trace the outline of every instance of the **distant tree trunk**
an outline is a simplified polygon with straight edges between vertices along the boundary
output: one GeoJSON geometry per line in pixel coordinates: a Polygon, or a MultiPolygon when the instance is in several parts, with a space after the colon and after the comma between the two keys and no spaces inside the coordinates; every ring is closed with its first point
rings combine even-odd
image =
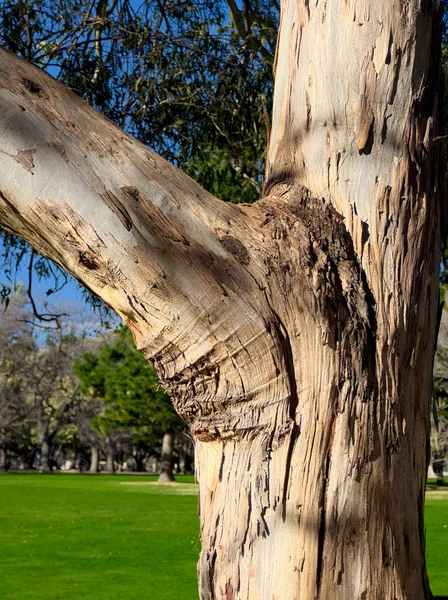
{"type": "Polygon", "coordinates": [[[186,472],[186,458],[184,454],[181,454],[179,458],[179,470],[181,474],[185,474],[186,472]]]}
{"type": "Polygon", "coordinates": [[[96,446],[92,446],[91,449],[91,460],[89,469],[89,473],[98,473],[99,453],[98,449],[96,446]]]}
{"type": "Polygon", "coordinates": [[[50,464],[50,442],[48,434],[44,434],[42,438],[40,449],[41,450],[40,469],[41,473],[51,473],[52,471],[50,464]]]}
{"type": "Polygon", "coordinates": [[[28,470],[32,470],[36,468],[36,456],[35,452],[31,453],[26,453],[20,457],[21,459],[21,463],[23,467],[24,468],[28,470]]]}
{"type": "Polygon", "coordinates": [[[145,456],[138,453],[137,452],[134,456],[136,470],[137,472],[141,472],[145,471],[144,462],[144,460],[145,456]]]}
{"type": "Polygon", "coordinates": [[[0,430],[0,472],[4,472],[4,471],[8,470],[7,450],[6,437],[6,433],[2,430],[0,430]]]}
{"type": "Polygon", "coordinates": [[[8,470],[8,465],[7,456],[6,445],[0,445],[0,472],[4,472],[8,470]]]}
{"type": "Polygon", "coordinates": [[[107,453],[106,456],[106,472],[111,473],[115,472],[114,471],[114,455],[111,453],[107,453]]]}
{"type": "Polygon", "coordinates": [[[149,460],[149,470],[152,474],[156,474],[157,472],[157,462],[158,464],[157,457],[155,456],[151,456],[149,460]]]}
{"type": "Polygon", "coordinates": [[[170,430],[165,433],[163,439],[162,443],[161,464],[161,470],[158,483],[171,482],[175,481],[173,474],[173,462],[174,440],[174,431],[170,430]]]}
{"type": "Polygon", "coordinates": [[[437,485],[444,485],[445,480],[444,475],[444,471],[445,461],[446,460],[443,459],[439,460],[435,460],[432,464],[434,472],[436,476],[437,481],[437,485]]]}

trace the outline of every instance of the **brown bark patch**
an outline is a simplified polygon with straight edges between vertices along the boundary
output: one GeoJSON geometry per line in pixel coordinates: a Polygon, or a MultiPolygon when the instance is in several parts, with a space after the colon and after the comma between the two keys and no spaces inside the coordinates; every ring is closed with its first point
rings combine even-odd
{"type": "Polygon", "coordinates": [[[35,165],[34,164],[32,155],[37,150],[33,149],[22,150],[18,151],[17,155],[11,157],[15,160],[15,161],[24,167],[29,173],[33,174],[33,169],[35,165]]]}
{"type": "Polygon", "coordinates": [[[140,201],[140,195],[139,191],[136,187],[132,186],[125,186],[121,188],[123,192],[132,198],[136,201],[140,201]]]}
{"type": "Polygon", "coordinates": [[[241,241],[230,235],[227,235],[220,239],[220,242],[224,248],[230,252],[242,265],[247,265],[250,263],[250,259],[249,254],[246,248],[241,241]]]}
{"type": "Polygon", "coordinates": [[[42,88],[35,82],[24,77],[23,82],[23,83],[26,89],[30,92],[34,94],[40,94],[42,90],[42,88]]]}
{"type": "Polygon", "coordinates": [[[79,253],[79,263],[83,265],[85,267],[90,270],[96,270],[100,268],[98,263],[94,260],[94,258],[88,256],[86,252],[82,251],[80,252],[79,253]]]}
{"type": "Polygon", "coordinates": [[[233,600],[235,599],[233,587],[230,581],[228,581],[226,585],[226,600],[233,600]]]}
{"type": "Polygon", "coordinates": [[[104,200],[109,207],[116,215],[120,220],[127,231],[131,231],[133,224],[130,216],[127,210],[114,194],[110,191],[105,191],[100,194],[104,200]]]}

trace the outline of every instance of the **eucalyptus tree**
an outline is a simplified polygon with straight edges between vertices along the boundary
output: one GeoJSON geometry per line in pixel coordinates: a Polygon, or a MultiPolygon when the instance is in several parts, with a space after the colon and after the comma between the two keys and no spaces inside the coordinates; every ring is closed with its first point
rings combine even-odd
{"type": "Polygon", "coordinates": [[[8,452],[13,444],[13,440],[29,414],[30,408],[27,403],[27,358],[36,347],[36,340],[29,322],[29,312],[26,305],[26,297],[19,288],[9,299],[9,310],[0,312],[0,471],[6,470],[8,466],[8,452]]]}
{"type": "Polygon", "coordinates": [[[423,503],[429,439],[432,366],[437,330],[441,208],[444,197],[444,173],[439,115],[441,7],[439,0],[326,0],[283,0],[276,56],[273,113],[263,197],[253,205],[222,203],[187,176],[101,116],[55,80],[7,52],[0,53],[0,127],[3,150],[0,159],[0,222],[10,230],[56,261],[112,306],[130,327],[138,347],[154,367],[195,438],[199,482],[202,544],[198,584],[202,599],[351,599],[421,599],[430,597],[424,558],[423,503]]]}

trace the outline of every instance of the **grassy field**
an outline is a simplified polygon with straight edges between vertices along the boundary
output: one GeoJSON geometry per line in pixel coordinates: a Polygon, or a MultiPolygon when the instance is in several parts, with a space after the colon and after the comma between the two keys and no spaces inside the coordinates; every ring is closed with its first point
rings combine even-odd
{"type": "Polygon", "coordinates": [[[156,478],[145,476],[14,475],[0,476],[0,599],[5,600],[135,600],[145,598],[157,600],[197,600],[196,567],[199,552],[196,485],[192,483],[193,478],[178,478],[185,482],[181,487],[149,485],[156,478]]]}
{"type": "Polygon", "coordinates": [[[436,489],[432,485],[426,495],[425,514],[426,535],[427,553],[427,566],[432,590],[434,595],[448,600],[448,487],[436,489]]]}
{"type": "MultiPolygon", "coordinates": [[[[135,600],[145,598],[157,600],[197,600],[196,581],[196,564],[199,552],[196,486],[191,477],[179,477],[182,486],[153,486],[154,477],[129,475],[115,476],[7,474],[0,476],[0,598],[6,600],[135,600]]],[[[429,574],[435,595],[448,596],[448,491],[433,491],[427,495],[426,518],[429,574]]]]}

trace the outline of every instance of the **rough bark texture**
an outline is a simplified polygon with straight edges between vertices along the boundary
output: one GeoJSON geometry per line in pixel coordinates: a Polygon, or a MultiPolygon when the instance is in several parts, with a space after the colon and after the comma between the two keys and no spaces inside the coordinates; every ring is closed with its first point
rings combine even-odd
{"type": "Polygon", "coordinates": [[[99,452],[97,447],[92,445],[91,450],[91,458],[89,470],[90,473],[97,473],[99,469],[99,452]]]}
{"type": "Polygon", "coordinates": [[[0,221],[71,272],[118,311],[134,333],[139,348],[154,366],[196,439],[202,547],[199,570],[201,600],[422,600],[430,597],[424,562],[423,502],[428,453],[431,372],[437,325],[441,169],[437,133],[440,5],[430,0],[315,0],[283,0],[277,59],[273,123],[264,198],[253,206],[224,205],[201,189],[195,183],[103,119],[54,81],[3,51],[0,55],[1,148],[0,163],[0,221]]]}
{"type": "Polygon", "coordinates": [[[174,434],[174,431],[167,431],[164,435],[162,444],[161,461],[161,471],[157,482],[161,483],[174,482],[173,469],[174,434]]]}

